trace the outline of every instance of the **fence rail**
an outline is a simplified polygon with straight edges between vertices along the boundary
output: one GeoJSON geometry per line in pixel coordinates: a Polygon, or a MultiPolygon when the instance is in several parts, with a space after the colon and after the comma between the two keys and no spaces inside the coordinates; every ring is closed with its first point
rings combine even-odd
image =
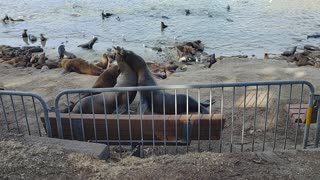
{"type": "MultiPolygon", "coordinates": [[[[311,124],[312,112],[314,108],[315,92],[313,85],[306,81],[269,81],[267,82],[246,82],[160,86],[128,87],[122,87],[91,89],[71,89],[62,91],[55,97],[53,112],[49,113],[49,108],[40,96],[32,93],[9,91],[0,91],[0,102],[4,120],[0,122],[5,126],[11,124],[7,122],[13,119],[19,132],[20,121],[14,109],[11,113],[15,115],[9,120],[7,112],[8,108],[16,109],[15,104],[10,102],[13,96],[22,96],[21,110],[29,113],[30,109],[34,110],[35,127],[39,129],[39,136],[46,132],[49,137],[104,143],[108,145],[109,153],[125,154],[138,149],[142,155],[170,153],[174,154],[194,151],[235,152],[306,148],[314,143],[314,147],[318,146],[320,125],[318,118],[316,125],[311,124]],[[299,107],[298,120],[303,118],[302,106],[308,106],[305,123],[292,121],[291,107],[295,104],[299,107]],[[43,113],[42,120],[44,128],[39,125],[39,115],[34,104],[36,98],[43,113]],[[33,101],[28,108],[23,102],[26,96],[31,97],[33,101]],[[1,99],[8,97],[6,103],[1,99]]],[[[27,130],[30,135],[30,118],[25,118],[27,130]]]]}

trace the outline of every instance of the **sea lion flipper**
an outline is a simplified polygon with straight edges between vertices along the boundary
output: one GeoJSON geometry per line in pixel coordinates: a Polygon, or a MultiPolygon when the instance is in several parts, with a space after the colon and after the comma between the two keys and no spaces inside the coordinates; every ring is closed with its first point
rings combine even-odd
{"type": "MultiPolygon", "coordinates": [[[[210,99],[206,100],[202,102],[200,102],[201,105],[207,108],[208,107],[210,106],[210,100],[208,100],[210,99]]],[[[215,102],[215,98],[214,100],[212,97],[211,104],[215,104],[216,100],[215,102]]]]}

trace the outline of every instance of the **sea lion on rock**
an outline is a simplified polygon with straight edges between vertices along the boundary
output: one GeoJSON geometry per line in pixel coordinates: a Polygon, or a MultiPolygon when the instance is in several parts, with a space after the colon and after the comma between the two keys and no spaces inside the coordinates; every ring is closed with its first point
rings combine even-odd
{"type": "Polygon", "coordinates": [[[87,49],[92,49],[93,46],[98,39],[99,38],[95,37],[87,43],[79,45],[77,46],[79,47],[87,49]]]}
{"type": "Polygon", "coordinates": [[[297,46],[293,47],[290,51],[286,51],[281,54],[283,56],[289,57],[290,56],[294,55],[295,51],[296,53],[297,46]]]}
{"type": "Polygon", "coordinates": [[[102,69],[106,69],[107,68],[109,64],[109,60],[107,55],[108,54],[104,53],[101,58],[100,60],[101,61],[95,64],[95,65],[102,68],[102,69]]]}
{"type": "Polygon", "coordinates": [[[64,45],[60,45],[58,49],[59,57],[59,59],[64,59],[62,58],[67,59],[73,59],[78,58],[72,53],[68,52],[65,50],[65,46],[64,45]]]}
{"type": "Polygon", "coordinates": [[[73,72],[75,72],[81,74],[86,74],[90,75],[99,76],[103,71],[101,68],[96,66],[92,64],[90,64],[86,61],[80,58],[76,58],[74,59],[62,59],[61,64],[61,66],[65,69],[64,73],[73,72]]]}
{"type": "MultiPolygon", "coordinates": [[[[124,113],[128,111],[128,103],[131,104],[134,99],[136,95],[136,91],[129,91],[129,100],[127,97],[127,92],[103,92],[103,93],[83,98],[80,102],[76,104],[72,111],[72,112],[77,113],[93,113],[92,105],[94,108],[94,113],[98,114],[111,113],[116,113],[120,114],[124,113]],[[118,104],[118,110],[116,107],[118,104]]],[[[120,72],[115,87],[126,87],[137,86],[137,82],[138,80],[136,74],[130,66],[126,63],[120,57],[126,56],[121,49],[114,49],[111,56],[115,56],[120,72]]]]}
{"type": "MultiPolygon", "coordinates": [[[[175,95],[164,92],[160,90],[154,90],[152,91],[140,91],[141,101],[141,105],[142,113],[143,115],[148,108],[150,111],[152,106],[151,101],[151,92],[153,92],[153,109],[154,113],[163,114],[163,96],[165,100],[165,114],[175,114],[175,95]]],[[[127,63],[136,73],[138,78],[138,86],[157,86],[156,82],[153,78],[149,69],[148,68],[146,63],[143,58],[131,51],[122,49],[122,53],[118,56],[116,58],[117,61],[123,61],[127,63]]],[[[187,112],[186,104],[188,98],[188,112],[198,112],[198,102],[191,97],[184,94],[177,94],[177,113],[179,114],[187,112]]],[[[200,103],[200,112],[205,114],[209,113],[204,104],[200,103]]]]}

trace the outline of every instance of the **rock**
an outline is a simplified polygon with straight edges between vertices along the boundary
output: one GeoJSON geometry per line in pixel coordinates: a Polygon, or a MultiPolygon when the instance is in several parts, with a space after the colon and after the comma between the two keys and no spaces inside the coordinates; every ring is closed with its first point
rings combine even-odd
{"type": "Polygon", "coordinates": [[[40,72],[44,72],[50,69],[49,68],[49,67],[45,65],[43,66],[42,67],[40,72]]]}
{"type": "Polygon", "coordinates": [[[306,45],[305,44],[304,49],[311,51],[320,51],[320,48],[317,47],[312,45],[306,45]]]}

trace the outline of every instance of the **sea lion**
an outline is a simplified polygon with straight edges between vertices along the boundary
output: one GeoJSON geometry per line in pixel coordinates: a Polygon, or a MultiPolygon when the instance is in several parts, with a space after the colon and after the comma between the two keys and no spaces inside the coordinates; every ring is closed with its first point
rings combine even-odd
{"type": "Polygon", "coordinates": [[[108,54],[104,53],[101,58],[100,60],[101,61],[95,64],[95,65],[102,68],[102,69],[106,69],[107,68],[109,64],[109,60],[107,55],[108,54]]]}
{"type": "Polygon", "coordinates": [[[161,30],[162,32],[165,28],[169,27],[163,23],[165,22],[161,22],[161,30]]]}
{"type": "Polygon", "coordinates": [[[38,69],[41,69],[44,64],[45,64],[46,58],[45,53],[42,53],[41,55],[40,53],[39,60],[32,66],[38,69]]]}
{"type": "Polygon", "coordinates": [[[316,34],[314,35],[309,35],[308,34],[307,39],[312,38],[320,38],[320,34],[316,34]]]}
{"type": "Polygon", "coordinates": [[[40,34],[40,37],[41,41],[47,41],[47,37],[46,39],[43,34],[40,34]]]}
{"type": "MultiPolygon", "coordinates": [[[[95,82],[92,88],[104,88],[113,87],[116,85],[117,81],[117,77],[119,76],[120,72],[118,65],[115,65],[111,64],[99,77],[95,82]]],[[[69,108],[67,108],[61,111],[61,112],[65,113],[69,112],[68,109],[71,110],[73,109],[75,105],[79,102],[79,100],[91,95],[100,94],[98,93],[81,93],[80,97],[79,99],[79,95],[76,95],[69,100],[70,101],[68,105],[69,105],[69,108]]]]}
{"type": "Polygon", "coordinates": [[[29,34],[28,36],[30,41],[33,42],[37,41],[37,37],[33,36],[35,35],[29,34]]]}
{"type": "Polygon", "coordinates": [[[27,28],[26,30],[25,28],[22,34],[22,38],[28,38],[27,32],[27,28]]]}
{"type": "Polygon", "coordinates": [[[227,11],[230,11],[231,9],[230,5],[227,5],[227,11]]]}
{"type": "Polygon", "coordinates": [[[212,65],[217,62],[216,57],[215,59],[215,54],[212,54],[210,57],[208,68],[211,68],[212,65]]]}
{"type": "Polygon", "coordinates": [[[9,19],[8,15],[5,15],[5,16],[2,20],[4,24],[7,24],[9,20],[9,19]]]}
{"type": "MultiPolygon", "coordinates": [[[[164,92],[160,90],[154,90],[152,91],[140,91],[141,101],[141,105],[142,113],[143,115],[148,108],[150,111],[152,106],[151,101],[151,92],[153,92],[153,109],[154,113],[163,114],[163,97],[165,100],[165,114],[175,114],[175,95],[164,92]]],[[[157,86],[156,82],[152,76],[150,71],[148,68],[146,63],[143,58],[131,51],[127,50],[121,49],[122,53],[116,57],[116,60],[125,62],[136,72],[138,79],[138,86],[157,86]]],[[[191,97],[184,94],[177,94],[177,113],[179,114],[187,112],[186,104],[188,99],[188,112],[198,112],[198,102],[191,97]]],[[[200,112],[205,114],[209,113],[204,104],[200,103],[200,112]]],[[[119,49],[119,47],[116,48],[119,49]]]]}
{"type": "Polygon", "coordinates": [[[103,71],[101,68],[96,66],[92,64],[90,64],[86,61],[80,58],[75,58],[73,59],[62,59],[61,64],[61,66],[65,69],[64,73],[73,72],[75,72],[81,74],[86,74],[90,75],[99,76],[103,71]]]}
{"type": "Polygon", "coordinates": [[[296,53],[297,46],[296,46],[292,48],[293,49],[289,51],[285,51],[280,55],[288,57],[294,55],[295,51],[296,53]]]}
{"type": "Polygon", "coordinates": [[[105,18],[110,18],[108,17],[115,15],[111,13],[104,13],[104,12],[103,10],[101,14],[102,16],[103,21],[105,18]]]}
{"type": "MultiPolygon", "coordinates": [[[[98,114],[111,113],[116,113],[120,114],[124,113],[128,111],[128,103],[131,104],[134,99],[136,95],[136,91],[129,91],[129,100],[127,97],[127,92],[104,92],[100,94],[95,95],[86,97],[76,104],[72,111],[74,113],[93,113],[92,105],[94,108],[94,113],[98,114]],[[116,105],[119,105],[117,110],[116,105]]],[[[128,64],[123,61],[123,58],[118,58],[126,55],[119,49],[113,49],[113,56],[117,59],[117,63],[120,71],[115,87],[124,87],[137,86],[137,82],[138,80],[136,74],[133,70],[128,64]]]]}
{"type": "Polygon", "coordinates": [[[75,55],[71,53],[66,51],[65,48],[65,46],[64,45],[60,45],[58,48],[59,59],[64,59],[62,58],[67,59],[73,59],[77,58],[75,55]]]}
{"type": "Polygon", "coordinates": [[[186,16],[190,15],[190,10],[189,9],[185,9],[185,12],[186,16]]]}
{"type": "Polygon", "coordinates": [[[92,49],[93,46],[98,39],[99,38],[95,37],[87,43],[79,45],[77,46],[79,47],[87,49],[92,49]]]}

